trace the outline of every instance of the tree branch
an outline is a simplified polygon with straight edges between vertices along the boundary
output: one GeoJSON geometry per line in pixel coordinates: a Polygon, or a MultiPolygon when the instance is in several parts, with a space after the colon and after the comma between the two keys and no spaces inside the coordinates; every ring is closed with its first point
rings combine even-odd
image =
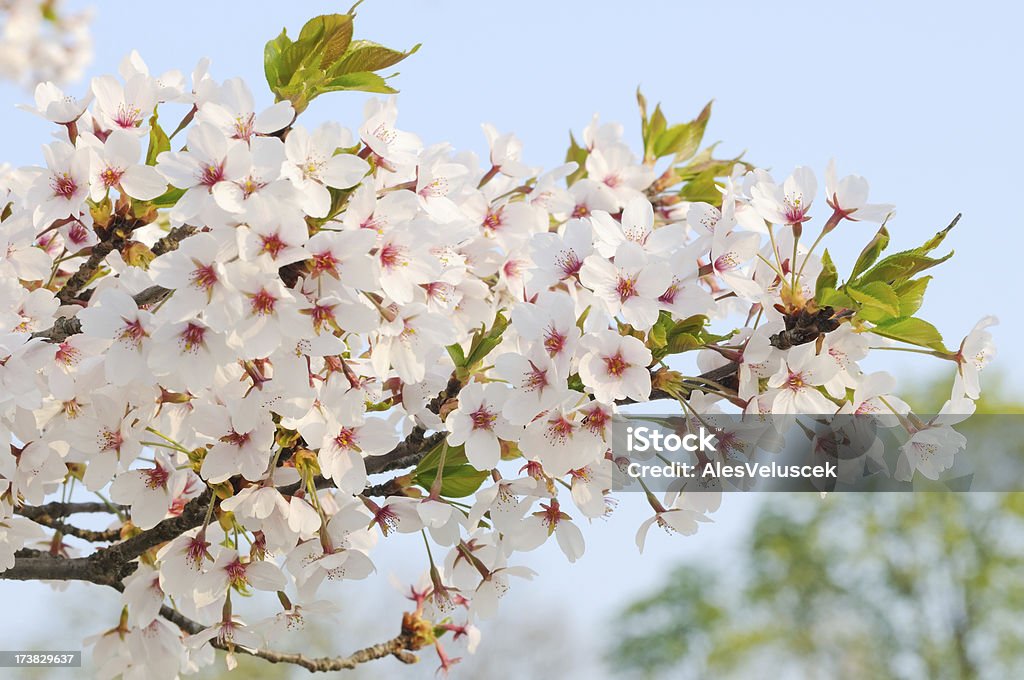
{"type": "Polygon", "coordinates": [[[106,513],[115,514],[119,511],[127,512],[128,508],[124,506],[111,505],[101,502],[52,502],[37,506],[24,505],[14,509],[15,513],[31,519],[41,515],[53,518],[65,517],[80,513],[106,513]]]}
{"type": "MultiPolygon", "coordinates": [[[[81,321],[76,317],[62,317],[57,319],[52,327],[46,330],[33,333],[31,338],[43,338],[49,342],[58,343],[62,342],[71,336],[82,332],[81,321]]],[[[160,286],[152,286],[136,294],[133,299],[140,308],[149,305],[162,301],[174,291],[160,286]]]]}
{"type": "MultiPolygon", "coordinates": [[[[250,649],[243,647],[234,647],[235,651],[261,658],[271,663],[288,663],[300,666],[311,672],[326,672],[352,669],[360,664],[393,655],[405,664],[417,663],[418,658],[409,651],[416,648],[410,635],[404,631],[400,635],[388,641],[362,649],[347,656],[313,658],[294,653],[286,653],[263,649],[250,649]]],[[[194,635],[204,630],[205,626],[185,616],[173,608],[163,605],[160,610],[160,615],[177,626],[184,632],[194,635]]],[[[227,651],[227,645],[215,639],[210,642],[214,647],[227,651]]]]}
{"type": "Polygon", "coordinates": [[[185,224],[170,230],[167,235],[158,240],[151,249],[151,252],[158,256],[177,250],[181,241],[190,236],[197,233],[198,229],[194,226],[185,224]]]}

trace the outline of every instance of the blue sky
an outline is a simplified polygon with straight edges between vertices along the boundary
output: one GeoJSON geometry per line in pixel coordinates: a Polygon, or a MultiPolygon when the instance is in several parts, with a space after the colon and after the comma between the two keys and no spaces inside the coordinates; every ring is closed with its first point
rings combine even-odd
{"type": "MultiPolygon", "coordinates": [[[[422,49],[399,68],[399,126],[417,133],[427,142],[450,141],[457,148],[487,151],[479,123],[488,122],[522,137],[527,162],[550,166],[563,160],[569,129],[580,130],[594,114],[623,122],[636,142],[640,135],[634,96],[637,85],[675,121],[690,119],[710,98],[716,101],[706,140],[721,140],[722,155],[747,151],[747,160],[774,169],[779,180],[796,165],[811,165],[821,182],[826,161],[835,156],[841,173],[856,172],[870,179],[873,199],[898,205],[897,218],[889,224],[894,248],[914,247],[960,212],[965,216],[947,242],[958,254],[937,271],[921,315],[935,323],[953,346],[983,314],[998,314],[1002,324],[994,330],[1001,355],[993,367],[1013,380],[1022,378],[1020,342],[1024,326],[1009,295],[1020,289],[1020,250],[1024,248],[1017,165],[1024,152],[1024,106],[1017,67],[1024,62],[1020,5],[1003,2],[950,3],[682,2],[518,1],[514,3],[368,0],[358,11],[356,35],[402,49],[422,41],[422,49]]],[[[121,56],[136,47],[156,73],[174,67],[189,73],[201,55],[211,56],[215,77],[244,76],[261,99],[270,102],[262,76],[262,45],[285,25],[293,35],[310,15],[347,9],[347,4],[324,2],[182,2],[171,3],[98,2],[94,31],[97,54],[89,75],[114,71],[121,56]]],[[[632,536],[643,514],[623,503],[622,516],[587,533],[591,551],[571,568],[556,550],[544,550],[529,596],[564,602],[567,610],[581,608],[586,625],[599,626],[609,607],[659,575],[677,557],[716,553],[727,560],[729,545],[750,522],[754,500],[730,496],[712,524],[694,538],[654,536],[643,559],[636,557],[632,536]],[[602,594],[582,605],[565,594],[567,582],[602,594]],[[630,575],[620,583],[608,581],[612,573],[630,575]]],[[[16,164],[38,164],[48,125],[12,107],[28,96],[8,85],[0,88],[0,124],[5,128],[2,158],[16,164]]],[[[310,124],[330,117],[357,128],[364,96],[338,93],[316,101],[304,116],[310,124]]],[[[878,363],[905,379],[919,379],[937,367],[933,359],[889,352],[878,363]]],[[[847,224],[829,246],[838,261],[849,265],[873,228],[847,224]]],[[[25,590],[0,581],[0,597],[29,597],[43,586],[25,590]]],[[[30,615],[22,623],[38,627],[43,621],[30,615]]]]}

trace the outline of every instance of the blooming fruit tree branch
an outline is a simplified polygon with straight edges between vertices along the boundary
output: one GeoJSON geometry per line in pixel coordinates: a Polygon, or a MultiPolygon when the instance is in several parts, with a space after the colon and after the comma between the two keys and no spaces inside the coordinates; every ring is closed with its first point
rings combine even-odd
{"type": "MultiPolygon", "coordinates": [[[[867,181],[826,168],[822,197],[813,171],[800,167],[781,182],[739,159],[719,159],[701,144],[711,105],[691,121],[673,125],[640,96],[642,153],[633,153],[619,125],[593,122],[572,139],[565,164],[544,173],[524,163],[517,138],[484,125],[490,155],[482,161],[398,128],[394,99],[371,100],[354,134],[336,122],[306,128],[300,115],[313,99],[334,91],[394,92],[381,74],[411,54],[354,38],[352,11],[311,19],[294,38],[284,31],[266,45],[264,70],[276,103],[263,109],[241,79],[216,80],[202,61],[187,80],[179,71],[154,76],[135,52],[79,99],[45,83],[36,90],[35,111],[54,123],[58,139],[43,147],[43,166],[12,169],[2,179],[0,238],[0,436],[9,450],[0,455],[0,578],[90,582],[120,591],[122,616],[92,638],[101,675],[177,677],[212,663],[217,649],[299,664],[312,671],[341,669],[387,655],[412,662],[414,651],[433,646],[445,670],[479,642],[475,622],[492,615],[513,580],[532,577],[527,554],[553,537],[571,562],[584,554],[584,523],[611,513],[610,421],[621,405],[666,399],[694,414],[896,413],[911,434],[902,472],[935,477],[961,446],[946,425],[913,416],[884,373],[863,373],[858,364],[877,347],[929,354],[948,363],[956,378],[946,413],[969,413],[979,393],[978,373],[993,353],[987,317],[955,348],[917,314],[949,225],[921,246],[886,255],[892,206],[868,202],[867,181]],[[410,588],[411,610],[395,617],[396,638],[349,656],[316,660],[276,648],[283,634],[337,610],[324,582],[366,579],[375,572],[374,545],[399,534],[422,534],[423,581],[410,588]],[[862,231],[867,244],[843,279],[823,242],[834,229],[862,231]],[[256,592],[281,604],[277,614],[255,619],[242,611],[242,597],[256,592]],[[84,513],[107,515],[105,529],[83,528],[84,513]]],[[[636,495],[652,513],[636,537],[640,548],[651,524],[689,535],[719,505],[717,494],[636,495]]]]}

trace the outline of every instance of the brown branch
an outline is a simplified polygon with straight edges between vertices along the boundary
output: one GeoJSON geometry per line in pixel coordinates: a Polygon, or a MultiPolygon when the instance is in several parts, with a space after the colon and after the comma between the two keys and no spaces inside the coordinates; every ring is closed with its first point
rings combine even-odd
{"type": "MultiPolygon", "coordinates": [[[[287,663],[300,666],[311,672],[326,672],[353,669],[360,664],[393,655],[405,664],[415,663],[419,659],[409,650],[418,649],[409,633],[403,631],[400,635],[388,641],[362,649],[347,656],[312,658],[301,654],[279,652],[266,649],[251,649],[235,646],[234,651],[261,658],[271,663],[287,663]]],[[[177,626],[184,632],[194,635],[206,629],[203,625],[185,616],[173,608],[163,605],[160,610],[160,615],[177,626]]],[[[211,643],[214,647],[227,651],[228,645],[214,638],[211,643]]]]}
{"type": "MultiPolygon", "coordinates": [[[[31,338],[43,338],[49,342],[58,343],[62,342],[72,335],[78,334],[82,332],[81,320],[76,317],[62,317],[57,319],[52,327],[46,330],[33,333],[31,338]]],[[[151,286],[136,294],[133,299],[140,308],[157,303],[168,297],[174,291],[160,286],[151,286]]]]}
{"type": "Polygon", "coordinates": [[[129,509],[125,506],[114,506],[101,502],[52,502],[37,506],[22,505],[14,510],[16,514],[33,519],[42,515],[52,518],[66,517],[74,514],[85,513],[104,513],[115,514],[119,511],[125,512],[129,509]]]}
{"type": "MultiPolygon", "coordinates": [[[[407,634],[403,633],[390,640],[362,649],[347,656],[313,658],[294,653],[284,653],[261,649],[253,650],[239,648],[235,650],[264,659],[272,663],[287,663],[300,666],[311,672],[327,672],[353,669],[363,663],[391,656],[406,664],[416,663],[419,658],[408,650],[415,648],[411,639],[407,634]]],[[[225,648],[218,644],[219,649],[225,648]]]]}
{"type": "Polygon", "coordinates": [[[185,224],[170,230],[167,235],[158,240],[151,249],[151,252],[158,256],[177,250],[181,241],[198,232],[198,229],[194,226],[185,224]]]}
{"type": "Polygon", "coordinates": [[[105,567],[91,561],[91,557],[83,558],[63,558],[43,554],[38,551],[27,554],[20,550],[11,568],[0,573],[0,578],[10,580],[40,580],[85,581],[103,585],[109,585],[120,580],[117,576],[108,572],[105,567]]]}
{"type": "Polygon", "coordinates": [[[200,525],[203,521],[213,494],[208,489],[187,503],[180,515],[163,520],[155,526],[120,543],[98,550],[86,559],[106,566],[121,568],[150,549],[173,539],[187,531],[200,525]]]}
{"type": "Polygon", "coordinates": [[[111,237],[107,240],[102,241],[93,246],[90,256],[81,264],[79,268],[65,283],[57,293],[57,297],[63,305],[72,303],[77,293],[88,284],[107,256],[114,250],[119,250],[124,246],[127,236],[116,227],[111,230],[111,237]]]}
{"type": "Polygon", "coordinates": [[[51,518],[45,515],[41,515],[32,519],[37,523],[55,530],[64,535],[72,536],[90,542],[112,542],[120,540],[121,536],[120,529],[110,529],[101,531],[91,530],[68,524],[59,520],[51,518]]]}

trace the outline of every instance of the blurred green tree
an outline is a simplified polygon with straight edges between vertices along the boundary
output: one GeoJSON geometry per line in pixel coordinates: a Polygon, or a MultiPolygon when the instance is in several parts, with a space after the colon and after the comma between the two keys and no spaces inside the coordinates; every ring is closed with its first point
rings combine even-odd
{"type": "MultiPolygon", "coordinates": [[[[729,564],[715,566],[704,558],[679,565],[661,586],[624,609],[614,623],[616,638],[607,660],[622,675],[652,678],[766,678],[1024,678],[1024,493],[917,493],[834,494],[822,499],[816,493],[768,496],[740,552],[729,564]]],[[[978,404],[980,412],[1021,414],[1024,408],[999,389],[978,404]]],[[[945,386],[922,389],[914,406],[938,409],[945,386]]],[[[980,430],[968,421],[959,428],[976,445],[1001,434],[980,430]]],[[[1024,456],[1024,441],[1000,441],[991,444],[1012,447],[1024,456]]]]}

